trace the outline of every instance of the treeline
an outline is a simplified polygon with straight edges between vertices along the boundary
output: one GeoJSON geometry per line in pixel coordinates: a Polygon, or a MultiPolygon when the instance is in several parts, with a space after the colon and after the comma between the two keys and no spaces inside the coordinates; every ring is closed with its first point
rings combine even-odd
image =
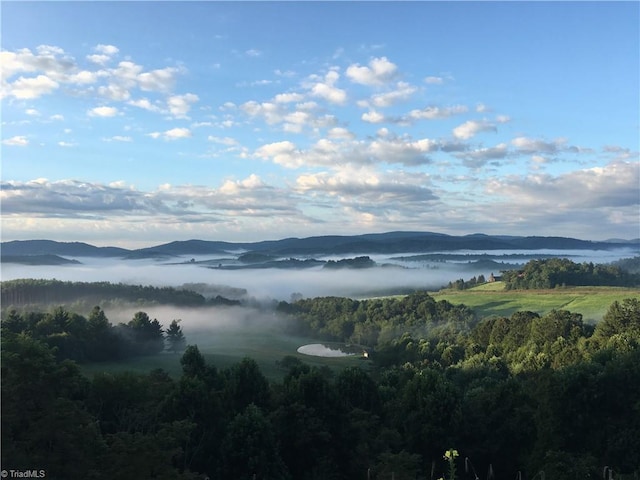
{"type": "Polygon", "coordinates": [[[553,310],[544,315],[526,311],[516,312],[510,317],[492,316],[478,320],[471,309],[464,305],[454,305],[445,300],[437,301],[425,292],[419,292],[400,298],[391,297],[358,301],[340,297],[325,297],[299,300],[293,303],[280,302],[277,310],[288,316],[290,329],[295,333],[322,339],[356,344],[367,348],[369,356],[378,366],[401,365],[407,363],[421,367],[445,367],[468,368],[497,366],[513,374],[550,368],[560,368],[590,359],[595,352],[603,349],[626,350],[637,348],[640,337],[640,300],[634,297],[613,303],[602,320],[596,327],[583,322],[582,315],[565,310],[553,310]]]}
{"type": "Polygon", "coordinates": [[[341,259],[336,261],[334,260],[328,260],[323,266],[323,268],[330,269],[355,268],[368,268],[375,267],[376,263],[368,256],[359,256],[361,257],[349,258],[341,259]]]}
{"type": "Polygon", "coordinates": [[[463,290],[471,288],[486,283],[486,278],[482,275],[472,277],[472,278],[466,281],[462,278],[451,282],[450,281],[446,288],[457,290],[463,290]]]}
{"type": "Polygon", "coordinates": [[[152,319],[144,312],[137,312],[129,322],[112,325],[101,308],[96,306],[87,317],[69,311],[59,306],[48,312],[25,312],[21,314],[13,310],[3,317],[1,324],[2,335],[24,335],[41,342],[53,349],[56,358],[74,360],[80,362],[115,361],[137,356],[154,355],[168,349],[175,352],[185,350],[185,338],[178,320],[173,320],[165,331],[157,319],[152,319]]]}
{"type": "MultiPolygon", "coordinates": [[[[240,479],[315,480],[442,478],[447,466],[442,453],[454,447],[459,453],[456,478],[485,478],[484,472],[493,471],[493,478],[600,478],[605,466],[617,474],[640,474],[640,302],[636,299],[613,304],[601,324],[589,330],[573,314],[564,312],[556,330],[549,330],[555,321],[524,312],[510,318],[482,320],[465,335],[457,334],[465,351],[471,341],[485,356],[451,364],[397,359],[399,363],[366,371],[350,367],[336,374],[325,368],[310,367],[292,356],[281,360],[283,381],[269,384],[254,360],[246,359],[228,369],[219,369],[207,363],[196,346],[188,347],[181,359],[182,376],[175,380],[159,369],[145,376],[127,373],[95,375],[91,380],[83,377],[73,363],[57,361],[51,349],[26,333],[2,333],[2,465],[6,469],[46,468],[48,478],[79,478],[240,479]],[[540,343],[551,352],[583,350],[589,355],[567,355],[564,365],[544,363],[516,373],[507,368],[522,347],[532,348],[540,343]]],[[[409,347],[406,337],[397,343],[409,347]]]]}
{"type": "Polygon", "coordinates": [[[539,260],[531,260],[520,270],[502,271],[502,278],[506,290],[525,289],[547,289],[565,286],[622,286],[626,287],[640,285],[640,275],[630,273],[619,266],[607,264],[594,264],[593,262],[575,263],[567,259],[557,258],[539,260]]]}
{"type": "Polygon", "coordinates": [[[391,297],[357,300],[341,297],[325,297],[299,300],[292,303],[280,302],[277,307],[278,312],[288,315],[289,321],[289,328],[296,333],[329,340],[346,342],[371,347],[391,341],[406,332],[412,332],[418,335],[437,334],[451,327],[458,329],[468,329],[477,321],[473,311],[465,305],[454,305],[445,300],[437,301],[425,292],[418,292],[402,297],[391,297]]]}
{"type": "Polygon", "coordinates": [[[181,306],[200,306],[206,303],[205,297],[198,293],[188,290],[169,287],[158,287],[105,282],[76,282],[42,279],[19,279],[0,282],[0,301],[4,307],[11,306],[15,307],[72,303],[90,305],[107,305],[120,303],[169,304],[181,306]]]}

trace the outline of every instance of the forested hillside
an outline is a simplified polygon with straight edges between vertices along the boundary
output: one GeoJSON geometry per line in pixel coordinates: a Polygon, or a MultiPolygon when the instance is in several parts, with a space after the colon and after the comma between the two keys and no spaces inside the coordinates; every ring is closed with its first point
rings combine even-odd
{"type": "MultiPolygon", "coordinates": [[[[159,369],[146,375],[115,373],[84,377],[57,344],[51,350],[51,335],[92,342],[74,332],[76,325],[103,325],[106,320],[98,308],[85,323],[72,313],[57,310],[33,323],[27,313],[2,319],[2,465],[13,469],[46,468],[47,478],[130,478],[301,479],[395,479],[438,478],[449,467],[442,454],[453,448],[461,454],[454,462],[460,478],[475,478],[473,472],[494,471],[494,478],[597,478],[605,467],[619,474],[640,474],[640,300],[634,298],[613,304],[596,328],[583,324],[579,315],[559,310],[543,316],[524,311],[507,317],[475,318],[472,312],[420,293],[403,298],[359,301],[335,298],[319,298],[278,305],[292,326],[329,338],[359,338],[371,353],[373,369],[348,368],[336,373],[326,368],[310,367],[294,356],[281,359],[282,381],[269,383],[254,360],[248,358],[229,368],[220,369],[206,362],[196,345],[188,347],[182,357],[182,375],[175,380],[159,369]]],[[[147,323],[141,311],[128,328],[147,323]]]]}
{"type": "Polygon", "coordinates": [[[48,306],[52,304],[79,304],[92,306],[98,304],[102,305],[123,302],[149,304],[153,303],[186,306],[199,306],[205,304],[205,297],[190,290],[167,287],[158,287],[105,282],[68,282],[56,280],[34,279],[20,279],[0,282],[1,300],[3,308],[30,306],[48,306]]]}
{"type": "Polygon", "coordinates": [[[640,285],[640,275],[626,271],[618,265],[596,264],[591,262],[578,264],[564,258],[551,258],[553,259],[531,260],[520,270],[511,270],[502,272],[502,279],[507,290],[516,289],[542,289],[555,288],[563,286],[635,286],[640,285]]]}

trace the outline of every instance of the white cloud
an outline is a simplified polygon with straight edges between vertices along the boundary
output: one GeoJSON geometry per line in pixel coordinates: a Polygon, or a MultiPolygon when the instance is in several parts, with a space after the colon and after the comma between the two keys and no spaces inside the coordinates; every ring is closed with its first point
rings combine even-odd
{"type": "Polygon", "coordinates": [[[551,142],[537,139],[533,139],[526,137],[516,137],[511,142],[521,153],[554,153],[561,149],[566,143],[566,139],[557,139],[551,142]]]}
{"type": "Polygon", "coordinates": [[[259,103],[255,101],[250,101],[241,105],[240,108],[243,112],[252,117],[261,117],[269,124],[276,124],[282,122],[284,117],[284,112],[280,105],[270,102],[259,103]]]}
{"type": "Polygon", "coordinates": [[[515,205],[526,206],[536,206],[536,208],[571,212],[586,211],[601,208],[635,208],[637,225],[637,209],[640,203],[638,196],[638,185],[640,185],[640,163],[619,161],[610,163],[602,167],[595,167],[566,173],[556,176],[549,174],[534,174],[526,176],[511,176],[500,179],[495,179],[487,185],[490,191],[506,197],[515,205]]]}
{"type": "Polygon", "coordinates": [[[125,136],[117,135],[107,138],[103,138],[103,141],[112,142],[110,141],[123,142],[131,142],[133,141],[132,137],[129,136],[125,136]]]}
{"type": "Polygon", "coordinates": [[[366,122],[371,123],[382,123],[385,119],[384,115],[376,111],[370,111],[362,114],[361,119],[366,122]]]}
{"type": "Polygon", "coordinates": [[[100,106],[89,110],[87,113],[89,116],[96,117],[115,117],[118,113],[118,109],[114,107],[104,106],[100,106]]]}
{"type": "Polygon", "coordinates": [[[324,99],[331,103],[341,105],[345,103],[347,99],[347,95],[346,91],[335,86],[335,82],[340,78],[339,72],[332,70],[325,75],[324,82],[316,82],[310,86],[311,95],[324,99]]]}
{"type": "Polygon", "coordinates": [[[351,140],[355,138],[355,134],[354,134],[347,129],[342,127],[334,127],[329,130],[327,135],[329,139],[334,139],[351,140]]]}
{"type": "Polygon", "coordinates": [[[304,99],[304,95],[297,93],[282,93],[284,94],[279,94],[274,97],[274,102],[279,103],[285,103],[300,102],[304,99]]]}
{"type": "Polygon", "coordinates": [[[483,132],[493,131],[493,132],[497,131],[496,126],[492,123],[485,120],[479,121],[475,121],[471,120],[464,123],[453,129],[453,133],[454,137],[458,139],[467,139],[471,138],[477,134],[483,132]]]}
{"type": "Polygon", "coordinates": [[[262,55],[262,53],[260,50],[254,49],[250,49],[245,51],[245,55],[249,56],[250,57],[258,57],[262,55]]]}
{"type": "Polygon", "coordinates": [[[173,139],[186,138],[193,136],[188,128],[172,128],[174,129],[167,130],[164,134],[165,138],[169,139],[173,139]]]}
{"type": "Polygon", "coordinates": [[[85,56],[90,62],[98,64],[103,66],[107,64],[111,59],[112,58],[108,55],[102,54],[94,54],[90,55],[85,56]]]}
{"type": "Polygon", "coordinates": [[[89,84],[94,83],[98,80],[99,74],[95,72],[92,72],[85,70],[68,75],[66,79],[66,82],[70,83],[83,85],[84,84],[89,84]]]}
{"type": "Polygon", "coordinates": [[[2,144],[9,146],[26,146],[30,143],[29,142],[26,136],[16,136],[9,138],[2,141],[2,144]]]}
{"type": "Polygon", "coordinates": [[[62,121],[64,120],[64,116],[60,114],[55,114],[50,117],[50,120],[58,121],[62,121]]]}
{"type": "Polygon", "coordinates": [[[133,100],[126,102],[130,105],[147,110],[153,112],[160,112],[161,108],[158,106],[153,104],[146,98],[141,98],[143,99],[133,100]]]}
{"type": "Polygon", "coordinates": [[[209,136],[208,135],[207,140],[212,142],[227,146],[236,146],[240,143],[237,140],[230,137],[225,137],[209,136]]]}
{"type": "Polygon", "coordinates": [[[99,44],[95,47],[95,51],[102,54],[112,56],[118,53],[119,52],[118,48],[112,45],[99,44]]]}
{"type": "Polygon", "coordinates": [[[73,147],[77,144],[74,143],[62,141],[59,141],[58,144],[60,147],[67,148],[73,147]]]}
{"type": "Polygon", "coordinates": [[[355,83],[371,86],[377,86],[386,84],[395,77],[397,70],[397,66],[384,57],[374,58],[369,62],[369,66],[361,66],[357,64],[350,65],[346,71],[346,75],[355,83]]]}
{"type": "Polygon", "coordinates": [[[18,99],[33,99],[52,92],[59,87],[59,83],[44,75],[37,75],[39,76],[27,78],[20,77],[8,86],[8,94],[13,96],[18,99]]]}
{"type": "Polygon", "coordinates": [[[191,131],[187,128],[182,127],[178,127],[162,132],[154,132],[147,134],[149,136],[155,139],[162,138],[165,140],[175,140],[179,139],[188,138],[192,136],[191,131]]]}
{"type": "Polygon", "coordinates": [[[180,71],[176,68],[171,67],[167,67],[163,69],[158,69],[148,72],[140,73],[137,77],[139,88],[145,91],[169,92],[173,87],[176,79],[176,74],[180,71]]]}
{"type": "Polygon", "coordinates": [[[429,76],[425,78],[425,82],[428,84],[438,85],[444,83],[444,78],[439,76],[429,76]]]}
{"type": "Polygon", "coordinates": [[[98,87],[98,94],[110,100],[115,101],[121,101],[128,100],[131,95],[129,91],[125,86],[115,83],[111,83],[107,85],[103,85],[98,87]]]}
{"type": "Polygon", "coordinates": [[[258,157],[266,160],[271,159],[274,163],[282,165],[288,168],[297,168],[303,164],[303,159],[299,156],[295,146],[291,141],[282,141],[264,145],[258,148],[255,153],[258,157]]]}
{"type": "Polygon", "coordinates": [[[199,98],[196,94],[188,93],[183,95],[178,95],[172,96],[167,99],[167,105],[171,114],[177,118],[188,118],[186,114],[190,111],[191,105],[199,100],[199,98]]]}
{"type": "Polygon", "coordinates": [[[31,108],[26,110],[25,109],[25,113],[30,116],[40,116],[40,112],[36,109],[31,108]]]}
{"type": "Polygon", "coordinates": [[[430,106],[420,110],[415,109],[409,112],[408,117],[415,120],[427,119],[431,120],[448,118],[452,116],[468,112],[468,107],[461,105],[454,105],[442,108],[435,106],[430,106]]]}
{"type": "Polygon", "coordinates": [[[371,101],[372,104],[377,107],[387,107],[406,100],[410,99],[413,94],[417,91],[417,88],[405,82],[398,82],[395,90],[389,92],[377,94],[372,96],[371,101]]]}

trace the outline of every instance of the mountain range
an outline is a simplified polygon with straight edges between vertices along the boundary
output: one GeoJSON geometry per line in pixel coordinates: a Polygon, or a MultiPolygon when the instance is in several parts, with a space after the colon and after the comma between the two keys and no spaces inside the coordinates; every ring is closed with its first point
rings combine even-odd
{"type": "Polygon", "coordinates": [[[49,240],[19,240],[0,243],[2,257],[4,262],[15,256],[41,255],[55,255],[69,257],[104,257],[130,259],[155,258],[190,255],[202,255],[253,252],[279,257],[291,255],[320,255],[376,253],[385,254],[467,250],[538,250],[542,249],[563,250],[581,249],[598,250],[609,250],[627,247],[636,249],[640,248],[640,239],[627,240],[591,241],[565,237],[522,236],[474,234],[458,236],[429,232],[391,232],[345,236],[332,235],[253,242],[233,242],[198,240],[177,241],[139,249],[127,249],[115,247],[97,247],[83,242],[60,242],[49,240]]]}

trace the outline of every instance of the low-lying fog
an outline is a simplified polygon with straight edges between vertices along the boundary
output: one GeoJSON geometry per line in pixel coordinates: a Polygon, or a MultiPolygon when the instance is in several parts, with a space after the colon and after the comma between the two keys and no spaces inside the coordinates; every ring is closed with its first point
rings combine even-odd
{"type": "MultiPolygon", "coordinates": [[[[360,297],[419,289],[434,290],[460,278],[467,280],[481,274],[487,277],[492,273],[499,274],[502,265],[483,266],[470,263],[478,258],[470,257],[485,253],[489,256],[482,260],[493,260],[505,265],[504,269],[522,265],[532,258],[543,256],[555,256],[569,258],[575,262],[608,263],[619,259],[632,257],[639,253],[626,249],[606,251],[577,250],[565,251],[538,250],[516,251],[472,251],[440,252],[447,256],[458,255],[445,261],[424,260],[415,253],[387,255],[370,254],[371,259],[383,266],[361,269],[329,269],[318,266],[298,269],[290,268],[256,268],[228,269],[224,267],[236,263],[235,256],[231,254],[220,262],[223,268],[209,268],[197,262],[213,261],[216,267],[219,261],[211,256],[201,257],[178,257],[167,260],[131,260],[76,257],[82,265],[46,266],[32,266],[8,263],[2,264],[2,279],[33,278],[56,279],[66,281],[105,281],[130,284],[178,287],[190,283],[202,283],[246,290],[248,297],[259,299],[291,300],[292,295],[307,297],[336,295],[341,296],[360,297]]],[[[338,256],[314,257],[321,260],[352,258],[363,254],[338,256]]]]}

